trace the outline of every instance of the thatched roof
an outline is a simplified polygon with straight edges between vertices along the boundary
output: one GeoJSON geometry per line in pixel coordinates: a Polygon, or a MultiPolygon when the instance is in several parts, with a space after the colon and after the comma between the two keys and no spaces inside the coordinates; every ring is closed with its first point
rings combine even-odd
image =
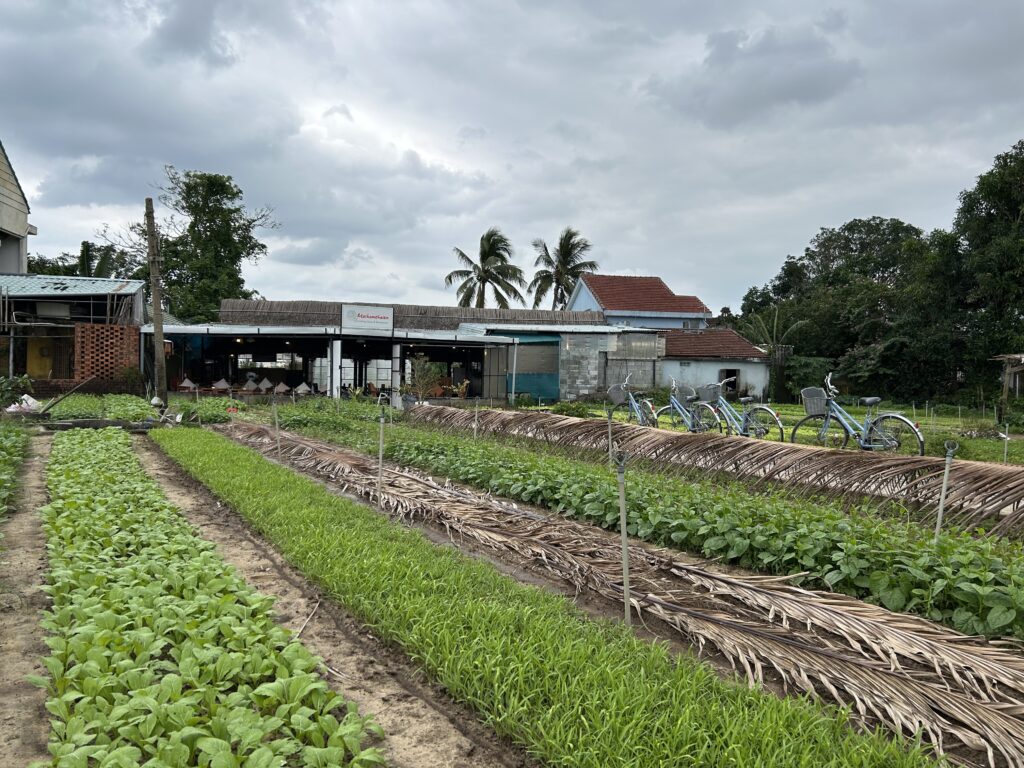
{"type": "MultiPolygon", "coordinates": [[[[418,330],[456,330],[461,323],[497,323],[583,325],[604,325],[605,320],[602,312],[557,311],[524,309],[508,309],[392,304],[395,313],[394,328],[418,330]]],[[[283,301],[223,299],[220,308],[220,322],[236,324],[334,326],[339,325],[342,303],[325,301],[283,301]]]]}

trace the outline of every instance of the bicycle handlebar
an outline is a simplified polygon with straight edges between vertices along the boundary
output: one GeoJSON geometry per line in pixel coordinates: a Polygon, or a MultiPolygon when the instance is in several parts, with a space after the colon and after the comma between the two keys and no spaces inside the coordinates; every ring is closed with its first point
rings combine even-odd
{"type": "Polygon", "coordinates": [[[633,373],[629,373],[625,378],[625,379],[622,384],[623,388],[627,387],[629,383],[629,381],[633,373]]]}
{"type": "Polygon", "coordinates": [[[734,377],[730,377],[725,379],[720,382],[719,381],[719,386],[723,388],[726,383],[732,382],[736,380],[736,379],[735,375],[734,377]]]}
{"type": "Polygon", "coordinates": [[[832,373],[833,372],[829,372],[825,378],[825,387],[827,394],[831,397],[835,397],[838,393],[838,389],[831,383],[832,373]]]}

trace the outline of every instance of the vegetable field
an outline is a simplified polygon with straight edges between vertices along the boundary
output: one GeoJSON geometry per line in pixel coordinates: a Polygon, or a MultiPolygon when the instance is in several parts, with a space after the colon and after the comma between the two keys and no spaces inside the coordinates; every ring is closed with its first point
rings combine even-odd
{"type": "MultiPolygon", "coordinates": [[[[380,407],[316,399],[278,406],[279,436],[268,407],[220,398],[172,398],[171,409],[189,415],[181,423],[134,436],[118,428],[73,429],[48,436],[0,425],[0,506],[29,473],[45,470],[46,504],[35,479],[38,552],[45,550],[45,608],[38,617],[41,673],[30,678],[49,737],[38,734],[37,766],[184,768],[317,768],[329,766],[537,765],[594,768],[609,766],[845,766],[1024,765],[1024,542],[946,521],[937,537],[924,511],[730,478],[723,473],[660,471],[654,454],[627,468],[624,498],[632,573],[630,607],[643,624],[623,625],[618,482],[601,453],[537,434],[506,435],[391,413],[384,426],[384,463],[377,465],[380,407]],[[454,755],[431,759],[430,744],[403,742],[400,712],[410,700],[440,716],[437,727],[475,736],[454,755]],[[385,698],[366,697],[383,680],[394,686],[385,698]],[[366,661],[340,666],[338,648],[366,661]]],[[[56,417],[138,421],[155,413],[141,397],[69,397],[56,417]]],[[[26,520],[22,493],[13,520],[26,520]]],[[[7,640],[0,610],[0,659],[7,640]]]]}
{"type": "Polygon", "coordinates": [[[51,574],[47,591],[54,604],[43,622],[52,654],[44,661],[48,674],[34,681],[46,688],[53,727],[50,746],[54,766],[276,766],[288,764],[312,766],[344,765],[363,766],[380,763],[380,753],[367,742],[380,731],[328,688],[317,673],[317,660],[271,620],[271,601],[247,588],[212,550],[190,531],[135,460],[129,437],[120,430],[65,432],[56,437],[48,471],[51,504],[42,511],[50,555],[51,574]]]}
{"type": "MultiPolygon", "coordinates": [[[[900,611],[918,614],[971,634],[1024,636],[1024,547],[1015,540],[976,536],[947,527],[935,544],[930,528],[866,508],[848,509],[833,501],[794,497],[782,492],[752,492],[740,483],[680,479],[642,470],[631,472],[626,499],[630,533],[651,543],[674,547],[753,570],[796,577],[796,583],[834,590],[900,611]]],[[[466,440],[463,434],[447,434],[424,427],[397,424],[390,429],[384,452],[393,460],[507,497],[543,506],[561,514],[608,527],[618,526],[618,493],[613,473],[603,463],[568,457],[557,451],[493,438],[466,440]]],[[[305,407],[281,409],[281,424],[367,452],[375,451],[377,435],[372,410],[353,406],[342,414],[305,407]]]]}

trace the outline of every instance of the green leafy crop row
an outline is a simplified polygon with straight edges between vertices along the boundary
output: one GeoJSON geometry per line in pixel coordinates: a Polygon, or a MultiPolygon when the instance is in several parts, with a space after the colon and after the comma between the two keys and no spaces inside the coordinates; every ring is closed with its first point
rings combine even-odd
{"type": "MultiPolygon", "coordinates": [[[[4,516],[10,499],[15,490],[17,472],[24,455],[25,445],[25,436],[23,431],[16,427],[8,425],[0,425],[0,521],[4,516]]],[[[0,533],[0,548],[2,548],[2,533],[0,533]]]]}
{"type": "Polygon", "coordinates": [[[50,564],[47,591],[54,603],[43,620],[51,655],[43,660],[48,675],[33,680],[48,691],[46,707],[52,716],[49,765],[71,768],[98,766],[249,768],[364,766],[382,763],[379,751],[362,745],[380,729],[335,694],[317,674],[318,661],[271,618],[271,600],[250,589],[215,552],[212,545],[196,537],[134,458],[129,437],[118,429],[96,431],[73,430],[56,436],[46,479],[52,502],[42,510],[50,564]]]}
{"type": "Polygon", "coordinates": [[[184,415],[188,418],[197,417],[203,424],[220,423],[228,422],[231,417],[231,410],[242,411],[246,409],[245,403],[228,397],[204,397],[197,399],[181,397],[171,399],[171,409],[184,415]]]}
{"type": "Polygon", "coordinates": [[[585,768],[689,766],[888,766],[932,765],[925,748],[876,734],[860,734],[850,728],[845,714],[799,699],[781,699],[736,683],[721,681],[710,668],[691,656],[674,657],[662,646],[642,642],[620,625],[588,621],[566,599],[515,583],[490,566],[429,542],[418,532],[395,524],[368,508],[336,496],[321,485],[216,434],[199,430],[164,430],[151,435],[173,459],[241,513],[293,563],[388,640],[400,646],[455,697],[475,708],[498,733],[524,745],[547,765],[585,768]]]}
{"type": "MultiPolygon", "coordinates": [[[[891,610],[918,614],[951,625],[965,633],[1024,637],[1024,550],[1017,542],[946,531],[934,545],[931,532],[918,525],[843,509],[828,503],[791,498],[779,493],[753,494],[737,483],[693,482],[642,471],[628,473],[627,502],[630,534],[651,542],[695,552],[746,568],[778,574],[807,574],[800,579],[805,585],[838,591],[884,605],[891,610]]],[[[395,425],[388,430],[385,451],[388,458],[501,495],[535,504],[609,528],[618,526],[618,496],[614,475],[606,467],[589,462],[485,438],[470,441],[461,435],[445,435],[430,429],[395,425]]],[[[367,451],[376,451],[377,430],[363,418],[282,408],[282,425],[367,451]]]]}
{"type": "Polygon", "coordinates": [[[122,394],[93,395],[87,394],[72,394],[55,405],[49,412],[52,418],[57,420],[76,419],[104,419],[138,421],[154,418],[158,412],[143,398],[134,395],[122,394]]]}

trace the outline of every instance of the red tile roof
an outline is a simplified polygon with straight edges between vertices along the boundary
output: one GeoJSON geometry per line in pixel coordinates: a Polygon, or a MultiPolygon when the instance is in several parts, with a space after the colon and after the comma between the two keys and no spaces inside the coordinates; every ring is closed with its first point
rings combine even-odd
{"type": "Polygon", "coordinates": [[[646,277],[585,274],[581,278],[604,310],[618,310],[648,312],[694,313],[710,314],[710,309],[696,296],[675,295],[660,277],[646,277]]]}
{"type": "Polygon", "coordinates": [[[755,346],[730,328],[710,328],[701,330],[674,330],[666,331],[661,334],[666,340],[665,358],[719,358],[723,359],[744,358],[767,358],[767,354],[755,346]]]}

